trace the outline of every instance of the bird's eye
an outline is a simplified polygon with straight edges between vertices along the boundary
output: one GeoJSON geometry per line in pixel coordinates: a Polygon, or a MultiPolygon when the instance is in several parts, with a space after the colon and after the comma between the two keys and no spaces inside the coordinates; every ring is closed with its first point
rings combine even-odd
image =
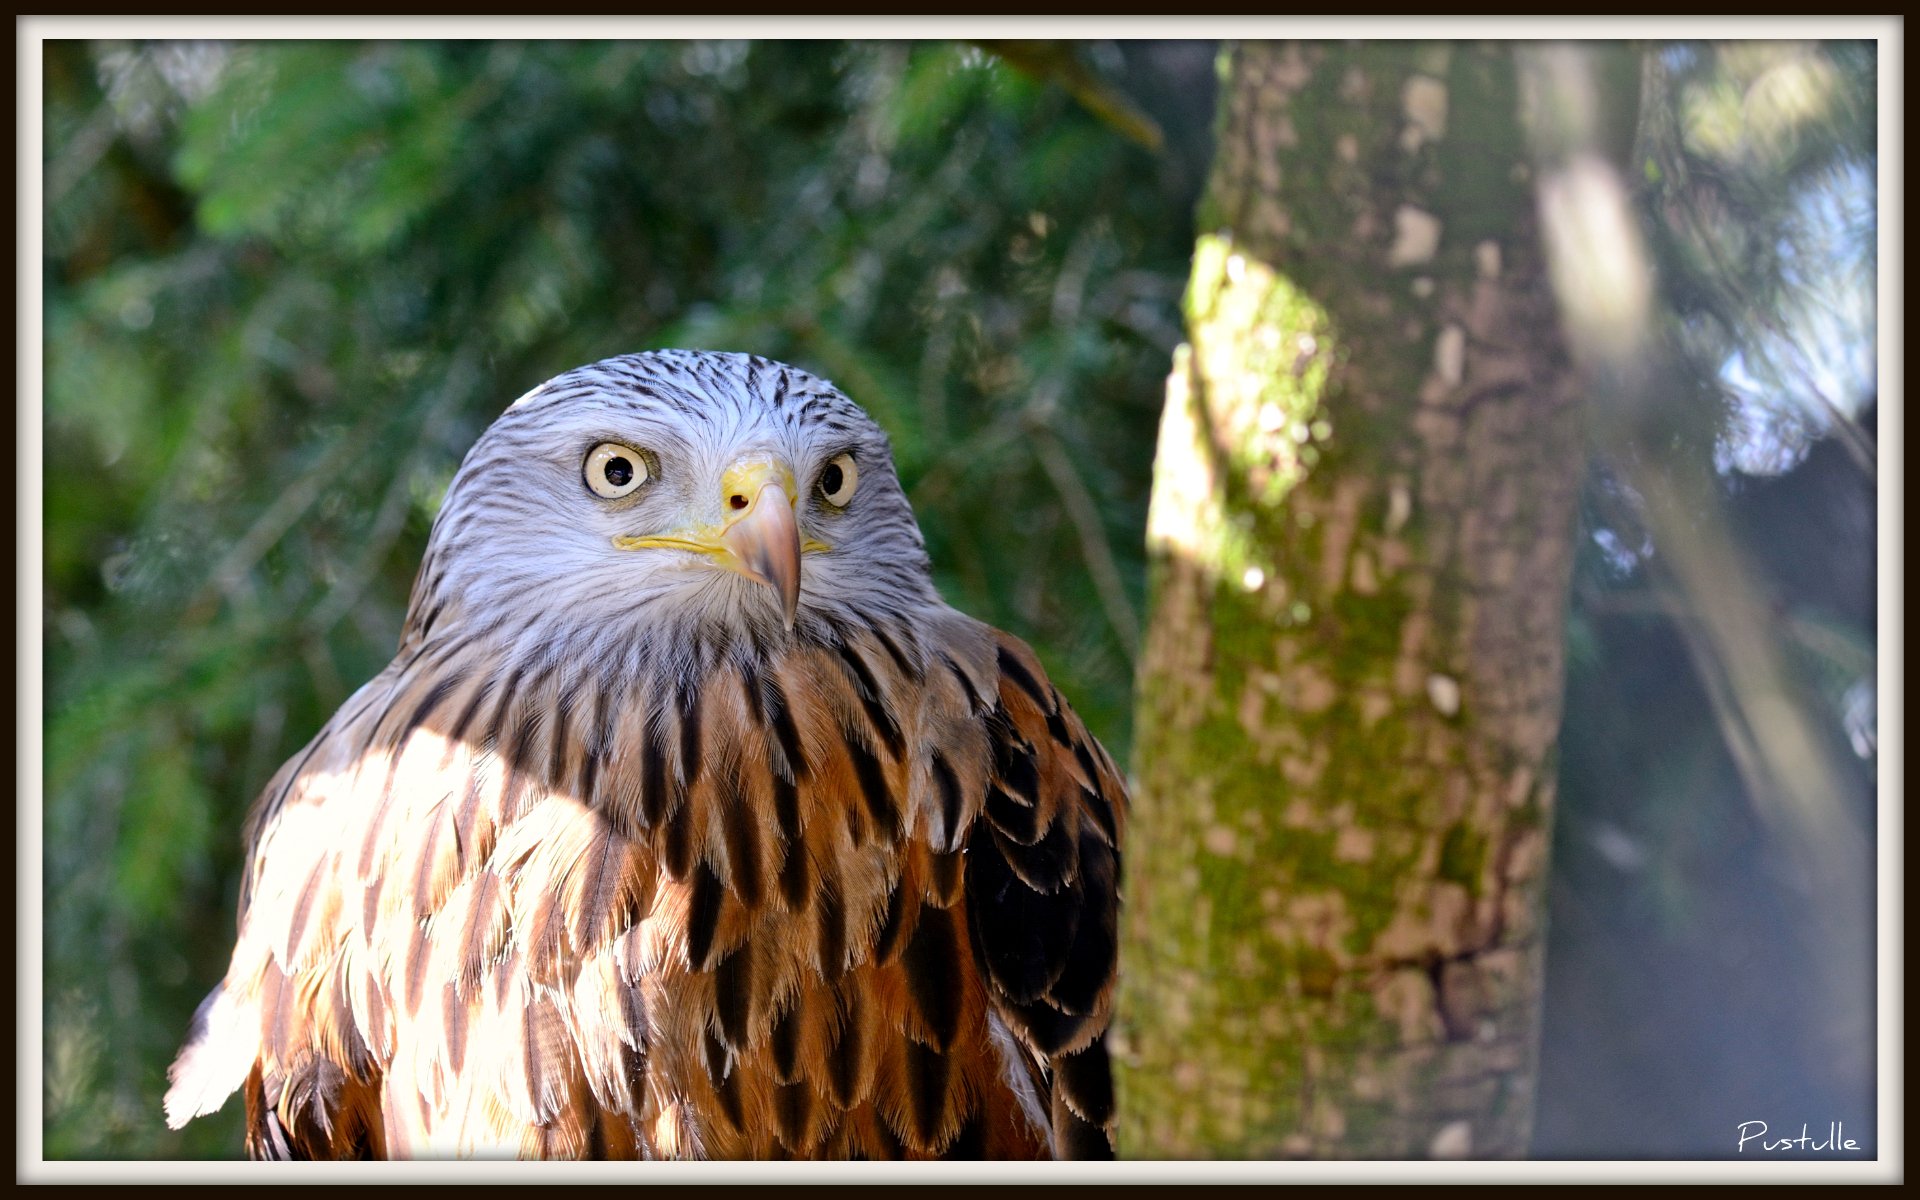
{"type": "Polygon", "coordinates": [[[851,453],[842,453],[831,460],[821,474],[818,486],[823,498],[834,507],[843,507],[851,501],[858,484],[858,470],[851,453]]]}
{"type": "Polygon", "coordinates": [[[595,494],[603,498],[616,499],[629,495],[647,481],[649,474],[646,459],[640,452],[626,446],[611,442],[598,444],[588,455],[583,465],[583,473],[586,484],[595,494]]]}

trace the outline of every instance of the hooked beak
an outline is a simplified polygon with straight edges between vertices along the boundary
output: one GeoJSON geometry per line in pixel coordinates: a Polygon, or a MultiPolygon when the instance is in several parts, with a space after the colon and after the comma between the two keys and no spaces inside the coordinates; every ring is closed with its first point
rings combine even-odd
{"type": "Polygon", "coordinates": [[[792,470],[770,455],[753,455],[734,464],[722,475],[722,522],[719,527],[689,529],[670,535],[613,538],[614,545],[621,549],[664,548],[688,550],[706,555],[725,567],[773,589],[779,599],[785,625],[790,631],[795,624],[800,588],[802,550],[826,551],[828,546],[811,538],[802,544],[794,511],[798,493],[792,470]]]}
{"type": "Polygon", "coordinates": [[[781,466],[778,473],[786,476],[786,487],[773,471],[756,466],[744,469],[737,466],[722,480],[728,511],[720,541],[734,555],[736,571],[773,588],[779,598],[786,628],[794,627],[799,596],[801,546],[791,495],[787,493],[792,476],[781,466]]]}

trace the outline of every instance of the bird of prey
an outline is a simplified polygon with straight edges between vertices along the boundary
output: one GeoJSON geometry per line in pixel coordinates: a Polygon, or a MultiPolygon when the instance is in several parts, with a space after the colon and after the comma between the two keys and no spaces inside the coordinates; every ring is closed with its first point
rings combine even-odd
{"type": "Polygon", "coordinates": [[[248,819],[237,940],[226,976],[196,1012],[164,1105],[174,1128],[245,1091],[247,1152],[256,1157],[864,1158],[1111,1156],[1113,1096],[1105,1037],[1113,989],[1124,792],[1119,772],[1022,643],[943,604],[881,429],[823,379],[757,356],[667,351],[616,357],[560,375],[515,402],[477,441],[452,482],[418,571],[398,652],[268,784],[248,819]]]}

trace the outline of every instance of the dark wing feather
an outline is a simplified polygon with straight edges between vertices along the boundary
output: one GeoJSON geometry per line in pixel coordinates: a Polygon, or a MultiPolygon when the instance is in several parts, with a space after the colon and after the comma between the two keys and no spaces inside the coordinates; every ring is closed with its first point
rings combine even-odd
{"type": "Polygon", "coordinates": [[[976,964],[985,979],[994,1012],[1039,1066],[1057,1157],[1111,1157],[1114,1152],[1112,1086],[1105,1040],[1115,977],[1121,839],[1128,800],[1118,770],[1052,686],[1031,650],[1016,638],[997,632],[999,684],[983,722],[991,741],[992,775],[981,814],[966,836],[967,913],[976,964]]]}

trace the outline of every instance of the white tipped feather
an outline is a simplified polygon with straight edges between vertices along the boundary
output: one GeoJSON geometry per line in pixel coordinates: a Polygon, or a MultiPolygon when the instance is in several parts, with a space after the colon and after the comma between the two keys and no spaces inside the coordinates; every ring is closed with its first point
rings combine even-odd
{"type": "Polygon", "coordinates": [[[216,1111],[246,1081],[258,1051],[258,1021],[232,999],[224,983],[216,987],[197,1008],[184,1046],[169,1071],[171,1085],[164,1099],[167,1125],[177,1131],[193,1118],[216,1111]]]}

